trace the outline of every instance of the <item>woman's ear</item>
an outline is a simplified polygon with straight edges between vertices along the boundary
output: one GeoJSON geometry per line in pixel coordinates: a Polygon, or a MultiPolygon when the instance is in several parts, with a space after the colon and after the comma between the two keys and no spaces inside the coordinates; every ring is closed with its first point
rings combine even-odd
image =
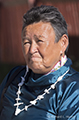
{"type": "Polygon", "coordinates": [[[67,48],[69,43],[68,37],[65,33],[61,38],[60,40],[61,48],[62,53],[61,54],[65,53],[65,52],[67,48]]]}

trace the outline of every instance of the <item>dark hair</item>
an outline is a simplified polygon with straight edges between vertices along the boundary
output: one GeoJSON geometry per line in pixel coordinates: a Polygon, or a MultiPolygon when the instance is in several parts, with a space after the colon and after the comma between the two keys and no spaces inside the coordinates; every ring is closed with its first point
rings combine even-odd
{"type": "Polygon", "coordinates": [[[41,6],[35,7],[31,9],[25,14],[24,13],[23,20],[23,25],[22,30],[27,26],[34,23],[41,22],[39,21],[45,22],[49,22],[52,26],[55,32],[56,38],[55,37],[55,42],[58,42],[64,33],[65,34],[68,36],[67,27],[67,26],[66,22],[64,18],[57,8],[53,6],[47,6],[43,5],[41,6]]]}

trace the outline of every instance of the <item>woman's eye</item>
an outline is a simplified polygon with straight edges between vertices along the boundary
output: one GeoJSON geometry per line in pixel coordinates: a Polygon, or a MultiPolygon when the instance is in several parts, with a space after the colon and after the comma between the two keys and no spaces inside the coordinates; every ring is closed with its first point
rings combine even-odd
{"type": "Polygon", "coordinates": [[[38,40],[37,42],[44,42],[42,40],[38,40]]]}
{"type": "Polygon", "coordinates": [[[26,44],[30,44],[30,42],[24,42],[24,46],[26,44]]]}
{"type": "Polygon", "coordinates": [[[32,43],[31,42],[30,40],[24,40],[24,45],[28,45],[32,43]]]}

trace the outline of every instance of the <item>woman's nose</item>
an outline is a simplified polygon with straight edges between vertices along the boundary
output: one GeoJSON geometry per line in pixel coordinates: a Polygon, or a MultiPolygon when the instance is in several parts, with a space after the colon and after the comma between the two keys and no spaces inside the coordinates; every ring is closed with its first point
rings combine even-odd
{"type": "Polygon", "coordinates": [[[37,44],[35,42],[31,44],[30,49],[30,53],[32,54],[36,52],[37,52],[37,44]]]}

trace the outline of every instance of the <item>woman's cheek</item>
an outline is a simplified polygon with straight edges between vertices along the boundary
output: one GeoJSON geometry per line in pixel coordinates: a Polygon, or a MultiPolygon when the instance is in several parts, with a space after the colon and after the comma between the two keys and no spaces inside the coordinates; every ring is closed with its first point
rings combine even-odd
{"type": "Polygon", "coordinates": [[[28,54],[29,50],[30,49],[26,46],[24,46],[24,53],[25,55],[28,54]]]}

